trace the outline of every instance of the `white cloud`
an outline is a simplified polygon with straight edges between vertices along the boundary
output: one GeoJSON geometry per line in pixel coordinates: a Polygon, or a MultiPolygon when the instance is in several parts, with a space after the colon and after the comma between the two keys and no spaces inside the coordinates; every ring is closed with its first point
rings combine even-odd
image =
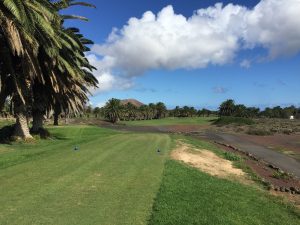
{"type": "Polygon", "coordinates": [[[107,57],[105,57],[102,59],[98,59],[98,57],[94,54],[89,54],[91,55],[87,55],[87,57],[90,62],[93,66],[97,68],[98,69],[92,73],[96,76],[96,77],[99,83],[99,88],[91,90],[92,94],[95,95],[99,93],[109,91],[114,89],[115,90],[124,90],[129,89],[134,86],[132,79],[133,78],[128,78],[121,76],[117,76],[112,74],[113,66],[114,65],[111,58],[107,57]]]}
{"type": "Polygon", "coordinates": [[[218,86],[217,87],[213,87],[212,89],[214,93],[221,94],[227,93],[228,91],[228,89],[224,87],[218,86]]]}
{"type": "MultiPolygon", "coordinates": [[[[175,13],[172,6],[165,7],[156,15],[149,11],[144,13],[141,18],[132,18],[120,29],[114,28],[105,44],[97,44],[92,47],[93,55],[88,56],[99,70],[96,74],[100,82],[100,91],[106,91],[115,88],[122,89],[131,88],[133,84],[132,77],[141,75],[146,71],[153,69],[191,69],[204,68],[211,64],[216,65],[223,65],[233,62],[238,52],[243,49],[251,49],[257,47],[262,47],[268,50],[270,59],[282,56],[297,54],[300,50],[300,21],[298,17],[300,10],[300,0],[263,0],[252,9],[237,5],[229,4],[224,6],[220,3],[208,8],[196,10],[194,14],[188,18],[175,13]]],[[[250,61],[244,60],[240,65],[246,67],[250,67],[250,61]]]]}
{"type": "Polygon", "coordinates": [[[243,29],[242,38],[244,38],[246,47],[250,47],[261,46],[269,50],[269,57],[274,58],[280,56],[292,55],[298,53],[300,50],[300,20],[298,19],[300,10],[300,0],[263,0],[252,10],[248,10],[245,14],[244,18],[245,24],[243,29]]]}
{"type": "Polygon", "coordinates": [[[246,59],[245,59],[240,62],[240,66],[244,68],[248,68],[247,69],[251,67],[251,61],[246,59]]]}

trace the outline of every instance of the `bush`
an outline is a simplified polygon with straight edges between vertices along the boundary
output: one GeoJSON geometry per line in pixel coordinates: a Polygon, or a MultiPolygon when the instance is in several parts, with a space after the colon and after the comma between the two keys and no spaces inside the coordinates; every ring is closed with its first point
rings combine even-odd
{"type": "Polygon", "coordinates": [[[212,124],[214,124],[220,126],[228,125],[232,124],[239,125],[251,125],[255,123],[252,119],[248,118],[238,117],[228,117],[230,116],[226,117],[224,116],[219,118],[212,124]]]}
{"type": "Polygon", "coordinates": [[[224,152],[224,154],[223,154],[225,159],[229,160],[230,161],[240,161],[241,159],[241,157],[240,156],[235,154],[231,152],[224,152]]]}
{"type": "Polygon", "coordinates": [[[292,176],[282,171],[277,171],[273,173],[272,177],[278,179],[290,179],[291,177],[292,176]]]}
{"type": "Polygon", "coordinates": [[[250,128],[247,132],[247,134],[252,135],[264,136],[268,135],[272,135],[273,133],[271,131],[261,128],[250,128]]]}

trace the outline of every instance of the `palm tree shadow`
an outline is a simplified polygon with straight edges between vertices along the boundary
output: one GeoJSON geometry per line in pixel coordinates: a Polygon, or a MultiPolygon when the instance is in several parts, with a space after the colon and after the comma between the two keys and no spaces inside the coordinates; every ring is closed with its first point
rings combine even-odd
{"type": "Polygon", "coordinates": [[[0,129],[0,144],[11,144],[11,138],[13,134],[14,130],[14,125],[7,125],[9,126],[5,126],[0,129]]]}

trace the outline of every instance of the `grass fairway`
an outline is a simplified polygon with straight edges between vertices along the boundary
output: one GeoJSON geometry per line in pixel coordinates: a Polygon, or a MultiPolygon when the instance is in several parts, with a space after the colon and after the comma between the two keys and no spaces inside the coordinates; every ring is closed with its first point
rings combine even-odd
{"type": "MultiPolygon", "coordinates": [[[[10,145],[0,145],[0,225],[7,225],[136,225],[193,225],[211,224],[215,225],[240,224],[279,224],[300,224],[300,215],[291,207],[283,204],[278,200],[255,188],[213,177],[177,162],[168,159],[168,154],[173,142],[169,135],[161,134],[144,134],[119,132],[102,128],[90,126],[68,126],[64,127],[49,128],[54,140],[38,140],[34,143],[14,143],[10,145]],[[79,150],[74,152],[74,146],[79,146],[79,150]],[[156,152],[157,148],[162,150],[161,155],[156,152]]],[[[213,146],[204,142],[187,139],[186,141],[201,148],[216,150],[213,146]]],[[[174,139],[183,138],[174,135],[174,139]]]]}
{"type": "Polygon", "coordinates": [[[168,118],[158,119],[149,120],[133,121],[124,121],[120,122],[123,123],[127,125],[138,126],[157,126],[176,125],[201,125],[210,124],[212,120],[214,120],[218,117],[189,117],[185,118],[171,117],[166,117],[168,118]]]}
{"type": "Polygon", "coordinates": [[[120,133],[96,127],[80,126],[51,128],[50,131],[56,136],[56,140],[39,141],[33,144],[0,145],[0,225],[35,225],[39,224],[48,225],[73,225],[77,224],[88,225],[147,224],[151,211],[153,200],[160,186],[164,164],[171,141],[168,135],[120,133]],[[162,154],[155,153],[157,148],[164,149],[162,154]],[[76,144],[80,147],[79,151],[72,150],[76,144]]]}
{"type": "Polygon", "coordinates": [[[250,187],[226,180],[221,179],[211,176],[172,160],[168,160],[166,164],[164,176],[160,190],[153,208],[153,213],[150,221],[150,225],[193,225],[233,225],[243,225],[247,224],[252,225],[292,225],[300,224],[300,215],[291,207],[283,205],[279,200],[269,196],[262,192],[250,187]]]}

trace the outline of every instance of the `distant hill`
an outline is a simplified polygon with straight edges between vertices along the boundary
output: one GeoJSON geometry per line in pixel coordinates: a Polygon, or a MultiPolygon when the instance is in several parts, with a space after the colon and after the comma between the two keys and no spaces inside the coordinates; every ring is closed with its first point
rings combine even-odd
{"type": "Polygon", "coordinates": [[[125,100],[121,100],[121,104],[124,105],[128,103],[130,103],[137,107],[139,107],[143,105],[145,105],[139,101],[135,99],[123,99],[125,100]]]}

